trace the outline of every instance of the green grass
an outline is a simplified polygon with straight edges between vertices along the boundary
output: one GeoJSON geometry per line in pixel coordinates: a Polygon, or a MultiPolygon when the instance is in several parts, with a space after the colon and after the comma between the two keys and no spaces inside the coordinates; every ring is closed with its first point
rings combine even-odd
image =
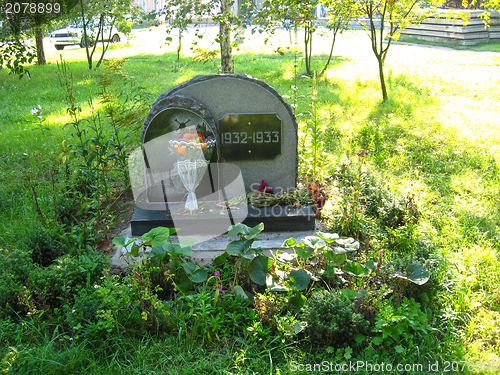
{"type": "MultiPolygon", "coordinates": [[[[418,66],[396,63],[386,66],[390,100],[382,104],[376,75],[364,75],[365,61],[336,56],[326,77],[317,81],[317,105],[325,133],[325,147],[327,154],[327,174],[332,175],[339,164],[346,161],[356,164],[358,150],[367,150],[366,165],[375,171],[393,191],[404,196],[414,195],[422,214],[416,232],[430,239],[447,262],[445,279],[446,289],[439,294],[442,314],[434,319],[434,326],[443,332],[443,337],[430,345],[418,358],[423,361],[448,360],[500,360],[500,158],[500,101],[498,83],[493,78],[500,64],[498,57],[483,58],[472,55],[459,62],[442,59],[418,66]],[[484,70],[476,69],[478,64],[486,70],[491,80],[483,80],[484,70]]],[[[199,346],[195,340],[145,336],[142,340],[115,336],[104,342],[81,341],[72,343],[52,328],[34,324],[17,327],[12,324],[0,333],[0,342],[7,345],[0,349],[0,357],[12,362],[17,373],[142,373],[259,374],[290,373],[288,365],[293,359],[303,364],[328,357],[298,345],[269,340],[265,343],[250,342],[243,344],[231,338],[217,344],[199,346]]],[[[27,228],[37,226],[37,215],[26,180],[28,175],[40,180],[40,190],[50,190],[35,155],[61,151],[61,143],[70,136],[63,126],[69,120],[64,90],[57,84],[57,70],[54,57],[47,66],[31,66],[32,80],[21,80],[0,71],[0,112],[2,144],[0,150],[0,248],[10,248],[20,242],[27,228]],[[39,103],[53,137],[45,140],[29,110],[39,103]]],[[[213,64],[195,64],[188,56],[176,63],[174,52],[160,55],[131,55],[123,69],[154,98],[174,85],[200,74],[217,73],[213,64]]],[[[236,55],[236,69],[264,80],[277,89],[280,94],[293,97],[291,86],[297,84],[299,96],[297,114],[308,109],[312,80],[300,76],[305,67],[299,62],[297,79],[293,70],[294,56],[288,52],[282,57],[276,54],[250,53],[236,55]]],[[[65,55],[75,82],[77,101],[84,107],[89,94],[96,96],[95,73],[87,71],[82,50],[70,50],[65,55]]],[[[49,196],[41,196],[42,203],[50,202],[49,196]]]]}

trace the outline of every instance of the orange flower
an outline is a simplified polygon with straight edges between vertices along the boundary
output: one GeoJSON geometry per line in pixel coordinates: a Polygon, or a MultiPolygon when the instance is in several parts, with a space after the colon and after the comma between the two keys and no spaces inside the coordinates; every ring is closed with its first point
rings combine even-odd
{"type": "Polygon", "coordinates": [[[204,143],[202,143],[201,146],[203,150],[207,150],[207,145],[204,143]]]}
{"type": "Polygon", "coordinates": [[[185,147],[181,147],[183,146],[177,148],[177,152],[183,155],[187,154],[186,153],[186,151],[185,147]]]}

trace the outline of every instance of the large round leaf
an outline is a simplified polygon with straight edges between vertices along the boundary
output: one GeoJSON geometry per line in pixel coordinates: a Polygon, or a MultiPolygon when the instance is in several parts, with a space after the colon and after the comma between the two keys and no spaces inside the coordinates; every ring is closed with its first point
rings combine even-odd
{"type": "Polygon", "coordinates": [[[293,309],[295,313],[299,313],[301,309],[305,304],[307,300],[307,298],[297,291],[292,297],[290,297],[289,301],[294,307],[294,309],[293,309]]]}
{"type": "Polygon", "coordinates": [[[151,245],[153,247],[165,244],[168,240],[171,234],[174,234],[177,230],[177,228],[156,227],[144,234],[141,238],[147,245],[151,245]]]}
{"type": "Polygon", "coordinates": [[[181,256],[191,256],[193,253],[192,248],[188,246],[184,247],[178,244],[163,244],[163,249],[167,252],[173,257],[181,256]]]}
{"type": "Polygon", "coordinates": [[[307,259],[311,257],[313,254],[314,248],[310,247],[306,248],[308,249],[306,250],[302,247],[297,247],[296,250],[297,255],[301,258],[303,259],[307,259]]]}
{"type": "Polygon", "coordinates": [[[298,269],[300,270],[291,270],[289,278],[291,282],[291,286],[296,288],[298,290],[303,290],[307,288],[311,279],[310,275],[307,271],[303,269],[298,269]]]}
{"type": "Polygon", "coordinates": [[[242,299],[243,300],[248,300],[248,296],[247,295],[241,286],[237,285],[236,284],[233,288],[233,290],[235,294],[237,297],[242,299]]]}
{"type": "Polygon", "coordinates": [[[270,269],[272,265],[272,261],[268,256],[260,255],[253,259],[250,265],[250,275],[251,280],[259,285],[266,285],[266,276],[270,269]]]}
{"type": "Polygon", "coordinates": [[[191,281],[195,283],[199,283],[203,282],[207,279],[208,275],[206,271],[197,265],[191,262],[184,262],[186,263],[182,263],[182,266],[185,271],[187,276],[191,281]]]}
{"type": "Polygon", "coordinates": [[[227,259],[229,255],[226,251],[214,259],[213,263],[215,264],[213,265],[219,265],[223,263],[227,259]]]}
{"type": "Polygon", "coordinates": [[[317,232],[316,235],[325,241],[325,242],[329,244],[330,243],[335,242],[335,240],[339,238],[339,235],[335,233],[332,234],[330,233],[317,232]]]}
{"type": "Polygon", "coordinates": [[[227,245],[226,250],[229,255],[239,256],[242,256],[251,246],[253,242],[252,240],[248,240],[242,239],[244,240],[233,241],[227,245]]]}
{"type": "Polygon", "coordinates": [[[428,270],[424,269],[422,265],[417,263],[411,263],[407,268],[405,274],[397,273],[394,276],[404,280],[408,280],[415,284],[419,285],[423,285],[429,280],[430,274],[428,270]]]}
{"type": "Polygon", "coordinates": [[[343,266],[343,271],[351,275],[358,277],[362,277],[369,276],[370,274],[370,270],[368,267],[364,267],[364,266],[357,262],[351,261],[350,260],[343,266]]]}
{"type": "Polygon", "coordinates": [[[187,292],[189,290],[193,287],[193,283],[191,281],[186,275],[182,274],[179,276],[179,280],[177,283],[178,288],[183,292],[187,292]]]}

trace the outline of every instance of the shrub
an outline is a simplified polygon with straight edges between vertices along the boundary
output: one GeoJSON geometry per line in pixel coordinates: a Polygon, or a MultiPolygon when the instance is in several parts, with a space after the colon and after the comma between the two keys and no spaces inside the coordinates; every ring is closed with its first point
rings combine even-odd
{"type": "Polygon", "coordinates": [[[301,314],[301,318],[307,323],[307,330],[317,345],[330,345],[340,347],[347,345],[354,345],[369,328],[369,323],[362,314],[355,312],[355,307],[353,302],[339,290],[321,290],[314,291],[306,303],[301,314]]]}
{"type": "Polygon", "coordinates": [[[91,253],[87,255],[82,255],[78,257],[69,255],[57,259],[55,263],[45,268],[35,268],[30,274],[28,278],[29,284],[32,291],[35,295],[41,308],[45,309],[50,308],[57,308],[72,301],[77,293],[83,288],[96,282],[101,275],[105,264],[102,255],[98,253],[91,253]]]}
{"type": "Polygon", "coordinates": [[[425,340],[432,341],[428,336],[431,330],[426,314],[420,310],[420,304],[412,300],[406,298],[397,306],[395,306],[393,298],[385,301],[376,317],[373,331],[382,334],[372,339],[372,343],[379,346],[385,352],[396,353],[403,354],[407,352],[412,352],[416,349],[420,342],[425,340]]]}
{"type": "Polygon", "coordinates": [[[28,278],[29,274],[34,267],[29,253],[16,249],[8,250],[0,249],[0,319],[6,316],[13,312],[22,312],[21,296],[24,291],[24,286],[28,278]]]}
{"type": "Polygon", "coordinates": [[[24,240],[21,242],[20,247],[30,253],[33,262],[43,267],[46,267],[53,263],[55,259],[64,254],[63,253],[62,245],[59,240],[58,242],[59,234],[55,229],[49,230],[38,226],[37,228],[28,230],[24,236],[24,240]]]}

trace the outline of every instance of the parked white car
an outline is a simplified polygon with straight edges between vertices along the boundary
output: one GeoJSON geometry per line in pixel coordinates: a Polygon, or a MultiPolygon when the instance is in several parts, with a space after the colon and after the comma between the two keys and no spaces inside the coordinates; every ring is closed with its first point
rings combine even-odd
{"type": "MultiPolygon", "coordinates": [[[[82,49],[87,45],[92,45],[94,44],[98,29],[97,27],[87,27],[87,44],[84,35],[83,27],[80,25],[75,25],[62,28],[54,31],[50,33],[50,41],[53,43],[56,50],[63,50],[65,46],[74,45],[79,45],[82,49]]],[[[104,31],[104,41],[110,41],[113,43],[119,42],[124,36],[115,27],[105,26],[104,31]]],[[[99,36],[99,41],[102,41],[102,35],[99,36]]]]}

